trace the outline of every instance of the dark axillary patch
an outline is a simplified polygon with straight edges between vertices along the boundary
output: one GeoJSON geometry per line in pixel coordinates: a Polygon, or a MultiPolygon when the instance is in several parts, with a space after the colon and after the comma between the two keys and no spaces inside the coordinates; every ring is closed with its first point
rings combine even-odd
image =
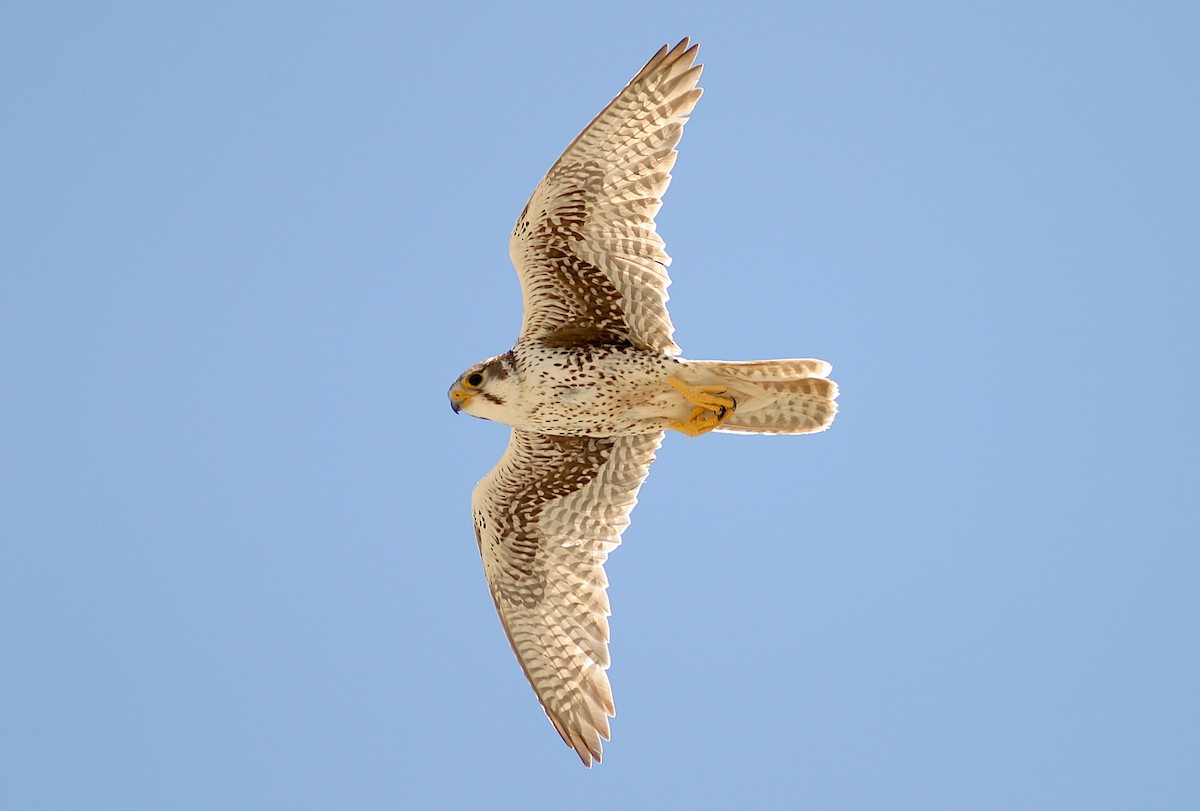
{"type": "MultiPolygon", "coordinates": [[[[542,251],[548,261],[545,271],[550,277],[553,288],[562,297],[561,304],[564,311],[558,321],[558,327],[577,334],[588,333],[595,337],[604,337],[601,342],[608,343],[618,340],[628,340],[629,330],[622,304],[622,295],[599,268],[563,248],[547,244],[542,251]]],[[[557,329],[548,334],[553,336],[557,329]]]]}
{"type": "Polygon", "coordinates": [[[624,334],[608,330],[592,324],[573,323],[564,325],[539,339],[543,345],[552,348],[565,348],[589,346],[612,346],[633,347],[633,342],[624,334]]]}
{"type": "Polygon", "coordinates": [[[530,465],[521,478],[513,483],[514,489],[507,502],[511,531],[502,533],[505,545],[511,554],[505,572],[515,581],[520,581],[520,588],[511,590],[497,584],[511,601],[533,606],[543,598],[542,562],[538,560],[543,535],[538,526],[543,509],[547,503],[576,493],[594,480],[607,460],[616,442],[616,438],[606,438],[527,434],[525,438],[529,446],[525,458],[530,465]]]}
{"type": "Polygon", "coordinates": [[[573,246],[585,237],[589,213],[599,195],[604,176],[597,162],[555,165],[551,173],[554,182],[571,189],[549,202],[549,209],[534,225],[529,238],[543,258],[539,275],[546,274],[542,280],[531,280],[535,287],[546,286],[559,301],[543,305],[541,315],[552,325],[561,328],[551,332],[549,338],[562,343],[551,345],[571,345],[575,343],[605,343],[628,342],[630,333],[622,304],[622,295],[601,269],[577,255],[573,246]],[[583,337],[583,341],[566,342],[574,336],[583,337]]]}

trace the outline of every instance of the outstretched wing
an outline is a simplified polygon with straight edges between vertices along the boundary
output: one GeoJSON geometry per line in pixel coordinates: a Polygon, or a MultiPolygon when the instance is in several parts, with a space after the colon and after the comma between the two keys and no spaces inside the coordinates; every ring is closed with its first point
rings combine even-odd
{"type": "Polygon", "coordinates": [[[545,711],[564,740],[588,766],[601,759],[601,739],[609,739],[609,717],[615,714],[608,678],[609,607],[603,563],[619,541],[663,434],[601,438],[553,436],[514,429],[504,456],[472,494],[476,534],[488,584],[511,645],[545,711]]]}
{"type": "Polygon", "coordinates": [[[698,47],[685,38],[673,48],[663,47],[600,114],[578,135],[537,186],[516,224],[510,240],[510,254],[522,284],[524,307],[521,339],[557,336],[560,340],[627,341],[638,347],[679,354],[666,308],[669,259],[653,222],[670,179],[685,121],[702,93],[697,86],[702,67],[694,63],[698,47]]]}

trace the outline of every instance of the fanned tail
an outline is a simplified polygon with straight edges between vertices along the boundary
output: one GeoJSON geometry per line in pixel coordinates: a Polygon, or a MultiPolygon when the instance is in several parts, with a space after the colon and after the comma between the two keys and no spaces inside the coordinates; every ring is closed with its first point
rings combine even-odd
{"type": "Polygon", "coordinates": [[[736,407],[724,422],[714,430],[721,432],[755,434],[802,434],[822,431],[830,426],[837,411],[838,386],[826,376],[833,370],[830,364],[816,359],[777,359],[757,361],[685,361],[688,382],[694,385],[713,385],[726,387],[728,395],[736,399],[736,407]]]}

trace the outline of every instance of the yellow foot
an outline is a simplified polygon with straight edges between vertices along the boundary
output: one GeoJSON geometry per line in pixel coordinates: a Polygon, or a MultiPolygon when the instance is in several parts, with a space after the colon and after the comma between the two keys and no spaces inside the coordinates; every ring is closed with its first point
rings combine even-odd
{"type": "Polygon", "coordinates": [[[709,432],[718,426],[723,420],[717,413],[702,407],[696,407],[687,421],[683,422],[675,421],[670,422],[667,427],[693,437],[709,432]]]}
{"type": "Polygon", "coordinates": [[[683,395],[686,400],[695,406],[689,418],[685,422],[674,421],[668,424],[668,428],[679,431],[689,436],[697,436],[710,431],[722,424],[736,408],[736,399],[726,396],[721,396],[727,389],[721,386],[691,386],[674,377],[668,377],[669,384],[683,395]]]}

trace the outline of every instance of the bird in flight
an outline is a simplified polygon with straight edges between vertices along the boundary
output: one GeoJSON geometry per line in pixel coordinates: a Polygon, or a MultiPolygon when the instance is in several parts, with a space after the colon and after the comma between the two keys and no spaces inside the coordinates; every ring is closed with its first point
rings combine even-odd
{"type": "Polygon", "coordinates": [[[572,142],[533,191],[512,232],[509,249],[523,292],[523,318],[515,347],[464,370],[448,392],[452,409],[512,426],[510,442],[496,467],[476,486],[472,498],[475,532],[489,588],[511,646],[551,723],[587,766],[599,761],[615,711],[608,676],[609,607],[603,563],[617,545],[666,429],[694,437],[712,431],[751,434],[801,434],[825,430],[835,417],[837,389],[826,362],[810,358],[738,362],[681,359],[666,306],[669,258],[653,221],[671,177],[685,121],[701,95],[697,49],[686,37],[672,48],[664,46],[572,142]]]}

